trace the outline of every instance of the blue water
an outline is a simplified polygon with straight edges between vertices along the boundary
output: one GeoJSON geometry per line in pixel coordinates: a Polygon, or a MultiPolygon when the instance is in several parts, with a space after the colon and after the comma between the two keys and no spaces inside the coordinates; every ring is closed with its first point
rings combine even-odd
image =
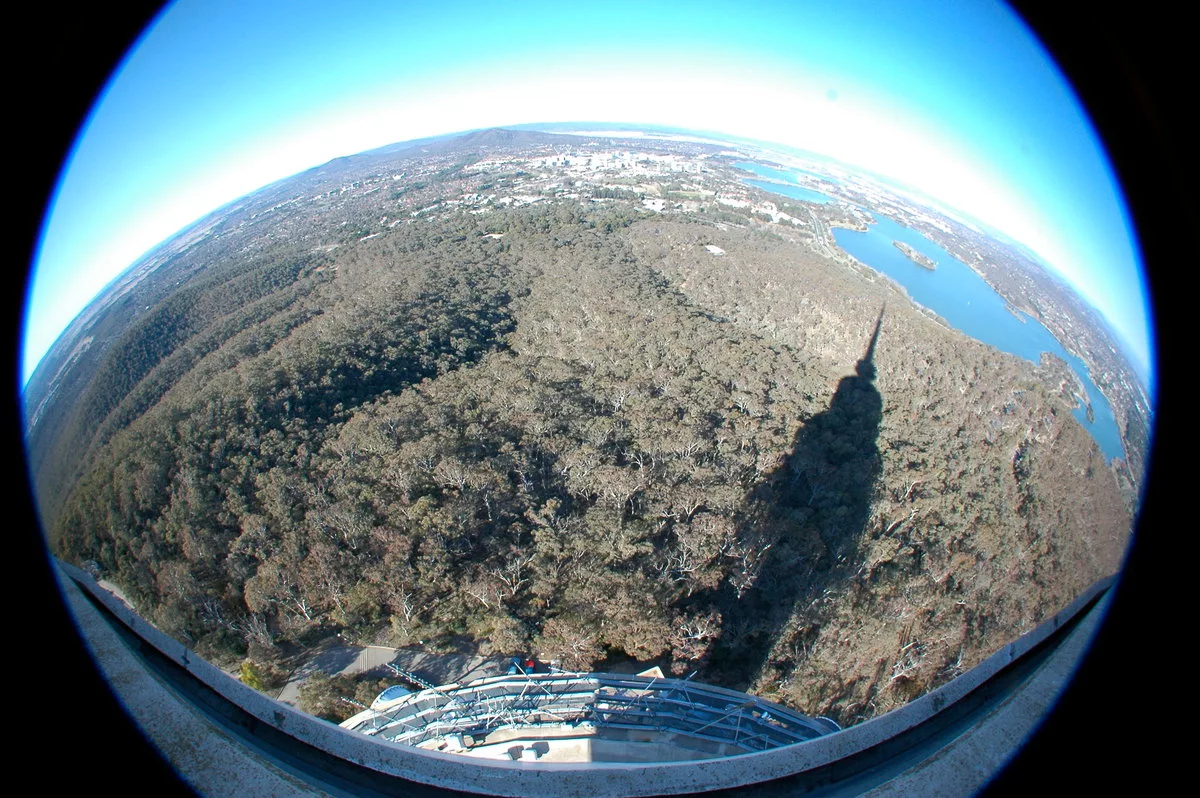
{"type": "MultiPolygon", "coordinates": [[[[884,217],[875,215],[876,223],[865,233],[835,227],[834,236],[839,246],[861,262],[887,275],[903,285],[914,301],[934,311],[953,326],[970,336],[999,349],[1038,363],[1042,352],[1049,352],[1065,360],[1081,379],[1093,410],[1094,421],[1089,423],[1085,407],[1072,412],[1094,438],[1108,459],[1123,456],[1123,447],[1111,407],[1092,380],[1084,361],[1068,352],[1048,330],[1032,317],[1012,309],[979,275],[921,234],[884,217]],[[893,241],[903,241],[935,261],[938,269],[931,270],[918,266],[895,247],[893,241]]],[[[746,180],[762,189],[789,196],[790,186],[746,180]]]]}
{"type": "Polygon", "coordinates": [[[812,203],[823,204],[831,202],[832,198],[822,193],[791,184],[786,185],[751,179],[745,179],[746,183],[767,191],[783,195],[795,199],[812,203]]]}
{"type": "Polygon", "coordinates": [[[836,178],[820,174],[797,167],[791,167],[786,171],[778,170],[748,161],[734,163],[735,167],[751,172],[763,178],[782,181],[792,184],[796,183],[796,175],[803,174],[821,180],[836,184],[840,182],[836,178]]]}

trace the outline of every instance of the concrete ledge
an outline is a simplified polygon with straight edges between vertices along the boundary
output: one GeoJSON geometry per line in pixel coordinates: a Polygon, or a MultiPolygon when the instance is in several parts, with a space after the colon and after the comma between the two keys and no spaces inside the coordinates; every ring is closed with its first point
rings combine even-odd
{"type": "MultiPolygon", "coordinates": [[[[1064,610],[955,680],[897,710],[854,727],[796,745],[723,759],[670,763],[530,763],[472,759],[390,743],[350,731],[308,715],[241,684],[150,625],[77,568],[61,563],[62,571],[143,644],[263,727],[257,731],[242,723],[251,736],[273,730],[301,751],[320,754],[368,771],[359,776],[376,780],[382,794],[394,794],[400,785],[473,793],[504,796],[638,796],[692,793],[757,785],[753,790],[760,794],[831,786],[831,782],[857,783],[856,791],[875,788],[905,772],[920,780],[936,773],[919,767],[973,726],[989,719],[1057,649],[1038,650],[1054,637],[1114,582],[1112,576],[1097,583],[1064,610]],[[867,769],[867,762],[882,775],[869,785],[853,774],[867,769]],[[806,788],[801,783],[807,774],[812,776],[806,788]],[[883,760],[892,764],[878,771],[883,760]]],[[[1090,625],[1073,631],[1074,642],[1054,671],[1047,674],[1038,692],[1027,694],[1010,736],[1031,733],[1070,675],[1104,609],[1098,605],[1089,612],[1090,625]]],[[[992,757],[994,761],[973,776],[980,787],[1005,759],[992,757]]],[[[173,762],[172,746],[159,743],[173,762]]],[[[339,790],[317,786],[329,795],[339,790]]]]}
{"type": "MultiPolygon", "coordinates": [[[[979,789],[1019,751],[1044,716],[1047,709],[1055,704],[1089,645],[1110,602],[1111,593],[1106,593],[1095,608],[1082,619],[1078,627],[1053,652],[1033,676],[965,732],[942,746],[935,755],[927,757],[869,793],[877,798],[918,794],[931,797],[968,795],[979,789]]],[[[1069,767],[1064,759],[1060,766],[1069,767]]]]}

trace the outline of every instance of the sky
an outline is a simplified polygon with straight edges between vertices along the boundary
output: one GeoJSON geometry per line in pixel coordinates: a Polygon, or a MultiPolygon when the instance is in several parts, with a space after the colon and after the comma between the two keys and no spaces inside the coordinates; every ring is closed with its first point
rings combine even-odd
{"type": "Polygon", "coordinates": [[[615,0],[603,3],[364,0],[180,0],[161,13],[118,69],[81,131],[47,213],[30,286],[22,361],[22,385],[63,329],[107,284],[153,246],[222,205],[264,185],[340,156],[414,138],[493,126],[545,122],[599,121],[665,125],[725,133],[812,150],[911,186],[1025,243],[1068,279],[1121,336],[1144,373],[1153,370],[1149,304],[1132,224],[1100,143],[1066,82],[1023,24],[1002,4],[986,0],[659,2],[615,0]]]}

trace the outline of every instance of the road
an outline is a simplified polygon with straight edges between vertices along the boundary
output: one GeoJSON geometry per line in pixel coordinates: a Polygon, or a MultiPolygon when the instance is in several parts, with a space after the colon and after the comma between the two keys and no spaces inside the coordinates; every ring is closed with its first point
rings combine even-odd
{"type": "Polygon", "coordinates": [[[504,673],[510,658],[502,657],[488,658],[463,654],[434,654],[417,647],[399,649],[376,646],[356,646],[333,643],[321,647],[314,652],[311,658],[293,672],[289,680],[276,697],[280,701],[294,706],[298,704],[299,688],[309,676],[318,671],[331,676],[346,674],[358,676],[370,672],[377,672],[381,678],[391,675],[386,665],[392,664],[437,685],[453,682],[467,682],[477,678],[504,673]]]}

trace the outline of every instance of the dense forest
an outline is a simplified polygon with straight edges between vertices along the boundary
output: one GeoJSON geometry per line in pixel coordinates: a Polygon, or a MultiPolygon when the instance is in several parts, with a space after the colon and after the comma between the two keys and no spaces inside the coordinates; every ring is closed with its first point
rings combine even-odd
{"type": "Polygon", "coordinates": [[[1091,582],[1116,570],[1130,527],[1130,510],[1103,455],[1072,416],[1056,363],[1031,364],[969,339],[913,305],[897,286],[852,263],[825,257],[814,231],[715,206],[670,215],[646,211],[638,185],[541,190],[544,201],[470,209],[447,200],[526,181],[518,171],[471,173],[468,156],[440,153],[404,162],[403,179],[343,180],[317,194],[318,224],[282,200],[300,191],[278,185],[160,270],[159,300],[131,318],[96,361],[95,373],[36,453],[39,497],[57,553],[118,584],[156,625],[214,660],[270,663],[286,650],[336,630],[354,640],[511,654],[533,651],[581,670],[623,656],[761,694],[847,725],[888,710],[964,671],[1066,604],[1091,582]]]}

